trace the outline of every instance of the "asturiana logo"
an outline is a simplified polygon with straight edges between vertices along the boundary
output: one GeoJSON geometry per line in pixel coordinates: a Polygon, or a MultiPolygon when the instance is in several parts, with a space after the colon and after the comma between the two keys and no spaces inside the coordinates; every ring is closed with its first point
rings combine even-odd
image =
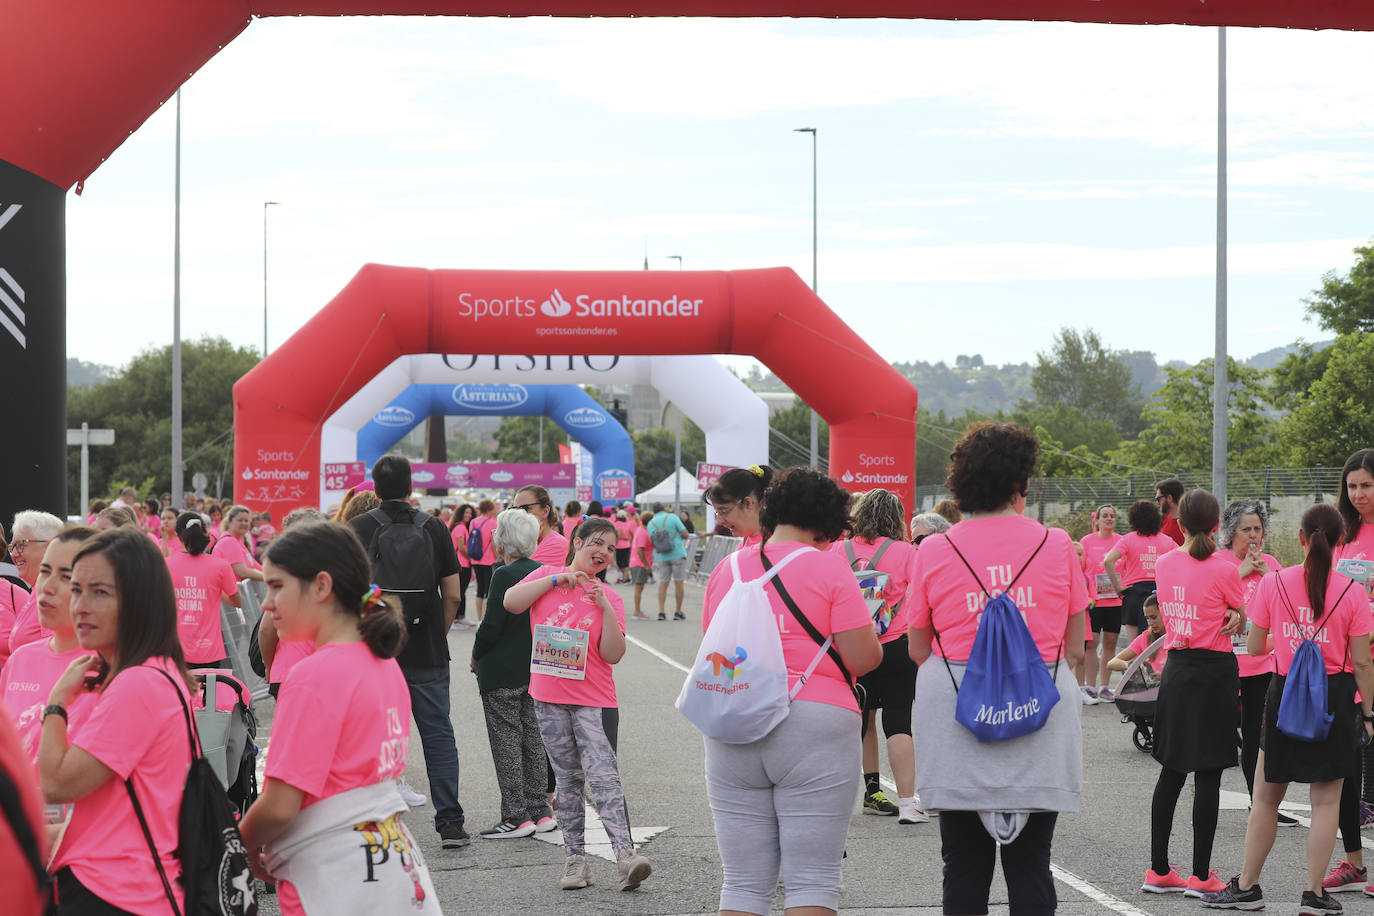
{"type": "Polygon", "coordinates": [[[529,397],[527,389],[521,385],[492,384],[488,385],[458,385],[453,389],[452,399],[461,406],[482,410],[502,410],[519,406],[525,403],[529,397]]]}
{"type": "Polygon", "coordinates": [[[374,417],[374,421],[380,425],[390,427],[406,427],[415,425],[415,416],[412,411],[404,407],[396,405],[392,405],[384,408],[374,417]]]}
{"type": "Polygon", "coordinates": [[[541,303],[540,310],[544,315],[551,317],[562,317],[568,315],[572,310],[572,306],[556,288],[550,297],[541,303]]]}
{"type": "Polygon", "coordinates": [[[506,483],[514,480],[514,473],[507,471],[493,471],[489,476],[490,481],[494,483],[506,483]]]}
{"type": "Polygon", "coordinates": [[[430,471],[421,469],[414,472],[412,476],[413,481],[419,483],[427,483],[433,481],[435,477],[434,473],[430,471]]]}
{"type": "Polygon", "coordinates": [[[605,424],[607,420],[606,415],[597,409],[589,407],[583,407],[572,410],[565,414],[564,420],[567,425],[577,428],[586,429],[599,427],[605,424]]]}
{"type": "Polygon", "coordinates": [[[719,652],[712,652],[704,658],[713,665],[713,675],[719,677],[724,670],[729,680],[733,680],[742,672],[742,664],[748,658],[746,650],[742,647],[737,646],[734,658],[727,658],[719,652]]]}
{"type": "Polygon", "coordinates": [[[470,473],[469,468],[465,465],[459,464],[455,464],[447,467],[445,474],[447,478],[456,479],[463,479],[468,477],[470,473]]]}

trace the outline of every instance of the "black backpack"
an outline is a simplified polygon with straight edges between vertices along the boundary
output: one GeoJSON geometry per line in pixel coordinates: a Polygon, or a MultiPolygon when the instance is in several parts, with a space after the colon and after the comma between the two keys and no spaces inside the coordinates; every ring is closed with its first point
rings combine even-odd
{"type": "Polygon", "coordinates": [[[369,540],[368,553],[372,568],[373,582],[387,592],[402,595],[408,631],[424,628],[423,616],[437,599],[437,580],[434,562],[434,548],[425,530],[430,515],[416,511],[408,525],[395,521],[383,510],[378,507],[367,514],[381,525],[369,540]]]}
{"type": "MultiPolygon", "coordinates": [[[[183,708],[192,759],[187,775],[179,814],[177,855],[182,865],[181,881],[186,895],[186,916],[257,916],[258,910],[254,893],[254,880],[235,817],[235,811],[210,763],[202,754],[189,705],[170,674],[158,669],[173,687],[183,708]]],[[[159,857],[131,778],[125,780],[125,785],[174,915],[183,916],[159,857]]]]}

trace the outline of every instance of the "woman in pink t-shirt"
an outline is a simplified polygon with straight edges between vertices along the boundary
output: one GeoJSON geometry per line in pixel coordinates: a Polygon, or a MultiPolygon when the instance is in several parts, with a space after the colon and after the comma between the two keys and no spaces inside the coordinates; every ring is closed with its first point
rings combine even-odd
{"type": "Polygon", "coordinates": [[[781,873],[788,912],[837,910],[840,888],[841,864],[848,827],[860,785],[860,713],[850,679],[868,673],[883,660],[872,618],[844,555],[827,549],[849,528],[850,495],[833,480],[812,469],[791,468],[771,480],[760,521],[770,533],[767,543],[742,549],[712,571],[705,593],[702,626],[707,628],[738,574],[740,581],[755,581],[775,566],[781,569],[764,589],[778,623],[789,686],[795,688],[814,661],[818,663],[797,692],[786,717],[764,737],[744,745],[705,739],[707,788],[725,875],[719,903],[721,912],[770,913],[781,873]]]}
{"type": "Polygon", "coordinates": [[[630,582],[629,573],[630,549],[635,527],[629,519],[625,510],[618,510],[613,520],[617,532],[616,551],[616,564],[618,575],[616,585],[623,584],[630,582]]]}
{"type": "Polygon", "coordinates": [[[1276,672],[1269,685],[1261,754],[1246,836],[1244,867],[1222,892],[1203,901],[1259,910],[1264,904],[1258,881],[1275,839],[1277,811],[1290,782],[1308,782],[1312,815],[1307,841],[1307,884],[1300,912],[1328,913],[1341,911],[1330,895],[1322,876],[1334,846],[1342,783],[1357,746],[1357,733],[1367,741],[1372,733],[1371,701],[1374,697],[1374,668],[1370,653],[1371,616],[1368,598],[1355,582],[1334,572],[1333,548],[1339,543],[1343,528],[1341,514],[1328,504],[1309,506],[1300,523],[1299,539],[1305,549],[1304,564],[1264,576],[1247,610],[1252,624],[1247,640],[1252,651],[1261,652],[1272,643],[1276,672]],[[1285,698],[1284,689],[1297,648],[1306,639],[1319,646],[1326,674],[1327,712],[1333,717],[1324,740],[1311,741],[1290,737],[1278,724],[1285,698]],[[1355,700],[1357,684],[1361,698],[1357,725],[1355,700]]]}
{"type": "Polygon", "coordinates": [[[216,541],[212,550],[213,555],[229,564],[237,580],[251,579],[260,582],[264,579],[261,564],[255,559],[249,535],[251,516],[246,506],[234,505],[225,514],[224,535],[216,541]]]}
{"type": "Polygon", "coordinates": [[[1374,449],[1362,449],[1353,453],[1343,465],[1342,484],[1337,501],[1337,507],[1342,517],[1344,529],[1340,544],[1336,552],[1337,559],[1374,559],[1374,449]]]}
{"type": "Polygon", "coordinates": [[[1083,690],[1086,702],[1115,699],[1110,687],[1110,671],[1105,664],[1115,656],[1122,619],[1122,599],[1106,572],[1104,559],[1120,539],[1115,530],[1117,515],[1114,505],[1106,504],[1099,507],[1093,515],[1094,530],[1080,539],[1082,562],[1092,604],[1089,614],[1091,632],[1097,635],[1098,645],[1086,650],[1083,690]]]}
{"type": "Polygon", "coordinates": [[[591,869],[585,857],[583,803],[585,787],[589,786],[616,856],[621,890],[635,889],[652,871],[651,863],[634,849],[616,758],[618,705],[612,668],[626,653],[623,601],[596,578],[614,563],[615,526],[603,517],[588,518],[574,532],[574,555],[569,566],[541,567],[505,592],[503,605],[510,614],[528,613],[533,636],[529,693],[534,698],[540,732],[556,777],[557,812],[567,857],[561,887],[566,890],[583,888],[592,883],[591,869]]]}
{"type": "Polygon", "coordinates": [[[452,515],[450,533],[459,564],[460,588],[460,598],[459,607],[454,623],[456,628],[468,628],[474,625],[466,618],[466,594],[472,578],[472,560],[467,554],[467,541],[469,533],[469,525],[476,514],[474,507],[469,504],[462,504],[455,509],[452,515]]]}
{"type": "Polygon", "coordinates": [[[227,562],[207,553],[209,539],[203,518],[196,512],[184,512],[177,519],[174,530],[182,549],[166,556],[177,597],[178,629],[188,667],[231,668],[224,642],[221,618],[221,598],[235,607],[241,606],[236,577],[227,562]]]}
{"type": "Polygon", "coordinates": [[[178,511],[170,507],[161,511],[159,518],[159,525],[155,535],[156,542],[164,557],[181,550],[182,545],[177,534],[178,511]]]}
{"type": "Polygon", "coordinates": [[[945,913],[986,913],[994,861],[1000,849],[1012,909],[1050,912],[1056,904],[1049,854],[1059,811],[1077,811],[1082,779],[1081,696],[1072,670],[1084,655],[1087,590],[1072,538],[1060,528],[1049,529],[1024,514],[1030,477],[1037,467],[1039,444],[1032,431],[1012,424],[973,423],[954,447],[947,482],[963,518],[946,533],[925,537],[919,548],[910,597],[910,651],[919,664],[913,730],[922,737],[916,746],[918,789],[924,806],[940,809],[942,847],[945,863],[943,903],[945,913]],[[1010,740],[982,743],[954,718],[958,692],[979,629],[983,609],[994,593],[1008,595],[1021,611],[1040,658],[1057,686],[1059,698],[1042,728],[1010,740]],[[1029,811],[994,840],[979,811],[1029,811]]]}
{"type": "Polygon", "coordinates": [[[1159,558],[1175,550],[1178,546],[1173,539],[1161,532],[1163,517],[1157,504],[1148,500],[1137,500],[1128,508],[1127,521],[1131,530],[1117,542],[1104,558],[1104,570],[1113,589],[1122,597],[1122,624],[1120,639],[1130,642],[1146,625],[1143,613],[1144,598],[1155,591],[1156,567],[1159,558]]]}
{"type": "Polygon", "coordinates": [[[718,523],[727,527],[733,536],[744,538],[743,547],[756,546],[763,541],[760,519],[762,496],[772,480],[774,471],[767,465],[754,465],[748,468],[733,468],[725,472],[704,495],[704,499],[713,509],[718,523]]]}
{"type": "MultiPolygon", "coordinates": [[[[32,762],[37,762],[43,708],[52,688],[75,657],[86,653],[79,645],[70,610],[70,587],[74,556],[82,544],[96,533],[86,526],[63,529],[47,546],[35,586],[35,594],[39,622],[52,637],[20,646],[4,665],[0,680],[0,696],[15,718],[21,741],[32,762]]],[[[69,709],[69,727],[74,728],[93,702],[93,696],[83,693],[69,709]]]]}
{"type": "Polygon", "coordinates": [[[560,524],[560,529],[565,538],[570,538],[582,520],[582,504],[577,500],[571,500],[565,506],[562,520],[560,524]]]}
{"type": "Polygon", "coordinates": [[[111,907],[144,915],[186,910],[176,852],[179,841],[178,819],[187,771],[191,761],[186,722],[192,692],[176,631],[175,597],[164,559],[140,529],[116,528],[90,538],[76,553],[72,569],[71,612],[83,653],[71,662],[52,689],[43,716],[38,762],[40,778],[49,804],[75,803],[53,865],[63,912],[104,913],[111,907]],[[68,731],[68,709],[87,691],[95,693],[95,702],[82,722],[68,731]],[[131,807],[124,781],[131,780],[147,823],[155,857],[131,807]],[[170,907],[165,885],[171,887],[170,907]]]}
{"type": "Polygon", "coordinates": [[[401,817],[407,808],[395,786],[406,767],[411,709],[408,687],[395,658],[406,636],[398,599],[385,598],[378,587],[369,585],[370,567],[362,545],[349,527],[329,521],[294,525],[272,541],[265,555],[267,594],[262,606],[286,640],[311,642],[317,650],[294,667],[278,698],[263,791],[242,819],[241,832],[256,874],[265,880],[276,879],[283,916],[303,916],[304,912],[353,914],[414,912],[438,915],[440,909],[421,850],[401,817]]]}
{"type": "Polygon", "coordinates": [[[650,576],[654,560],[653,556],[654,550],[646,527],[653,517],[653,512],[646,511],[639,516],[637,525],[631,539],[631,555],[629,563],[630,580],[634,587],[634,608],[632,616],[635,619],[650,619],[648,615],[642,612],[642,596],[645,585],[650,581],[650,576]]]}
{"type": "MultiPolygon", "coordinates": [[[[1263,502],[1251,498],[1233,501],[1223,512],[1216,538],[1220,556],[1235,564],[1242,584],[1242,607],[1248,606],[1261,580],[1267,573],[1282,568],[1277,559],[1262,550],[1268,531],[1268,514],[1263,502]]],[[[1230,639],[1237,658],[1240,679],[1241,767],[1246,779],[1248,794],[1253,795],[1254,775],[1258,757],[1266,694],[1274,667],[1271,648],[1251,656],[1247,646],[1248,625],[1230,639]]],[[[1279,813],[1280,826],[1294,826],[1298,822],[1288,815],[1279,813]]]]}
{"type": "MultiPolygon", "coordinates": [[[[541,486],[527,486],[516,492],[511,508],[523,509],[534,516],[540,525],[539,543],[530,558],[546,565],[565,565],[568,561],[568,540],[556,527],[557,515],[547,489],[541,486]]],[[[600,576],[604,582],[604,570],[600,576]]]]}
{"type": "Polygon", "coordinates": [[[909,616],[906,599],[913,577],[917,551],[906,539],[905,509],[899,497],[878,487],[860,496],[852,513],[852,538],[834,543],[830,550],[843,556],[852,570],[872,569],[889,575],[881,603],[871,616],[884,656],[877,668],[858,679],[866,694],[861,730],[864,780],[864,812],[884,815],[898,814],[899,824],[926,823],[930,818],[917,806],[911,716],[917,669],[909,654],[907,628],[909,616]],[[882,727],[898,797],[895,805],[882,790],[879,782],[877,734],[872,725],[875,710],[882,709],[882,727]]]}
{"type": "Polygon", "coordinates": [[[1230,638],[1243,628],[1243,592],[1236,565],[1219,553],[1211,535],[1218,526],[1221,508],[1214,494],[1192,489],[1179,502],[1179,519],[1186,536],[1184,546],[1159,557],[1155,570],[1158,598],[1170,649],[1169,660],[1162,674],[1156,707],[1153,755],[1161,765],[1152,803],[1151,862],[1141,889],[1151,893],[1181,892],[1197,897],[1226,887],[1210,867],[1223,769],[1236,765],[1238,669],[1230,638]],[[1168,848],[1176,805],[1189,773],[1194,773],[1192,874],[1185,880],[1169,863],[1168,848]]]}

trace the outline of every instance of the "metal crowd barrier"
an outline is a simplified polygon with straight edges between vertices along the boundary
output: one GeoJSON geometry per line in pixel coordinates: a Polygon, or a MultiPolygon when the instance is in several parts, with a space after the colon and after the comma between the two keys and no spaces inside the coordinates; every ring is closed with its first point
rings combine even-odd
{"type": "Polygon", "coordinates": [[[252,580],[243,580],[237,584],[242,607],[236,608],[226,602],[221,603],[222,630],[233,673],[249,690],[255,702],[269,695],[268,683],[253,671],[248,661],[248,647],[253,628],[262,615],[261,600],[266,591],[262,584],[252,580]]]}
{"type": "Polygon", "coordinates": [[[716,566],[730,554],[739,548],[743,542],[743,538],[717,535],[711,535],[700,539],[701,548],[690,568],[690,578],[694,581],[704,584],[716,566]]]}

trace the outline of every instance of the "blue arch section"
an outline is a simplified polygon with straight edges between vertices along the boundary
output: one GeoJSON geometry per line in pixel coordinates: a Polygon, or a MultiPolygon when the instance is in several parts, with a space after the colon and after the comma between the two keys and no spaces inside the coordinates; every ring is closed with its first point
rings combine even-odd
{"type": "Polygon", "coordinates": [[[635,478],[633,443],[623,426],[577,385],[445,384],[412,384],[373,417],[357,432],[357,459],[368,467],[429,416],[547,416],[591,453],[593,468],[593,498],[603,501],[603,483],[610,478],[635,478]]]}

